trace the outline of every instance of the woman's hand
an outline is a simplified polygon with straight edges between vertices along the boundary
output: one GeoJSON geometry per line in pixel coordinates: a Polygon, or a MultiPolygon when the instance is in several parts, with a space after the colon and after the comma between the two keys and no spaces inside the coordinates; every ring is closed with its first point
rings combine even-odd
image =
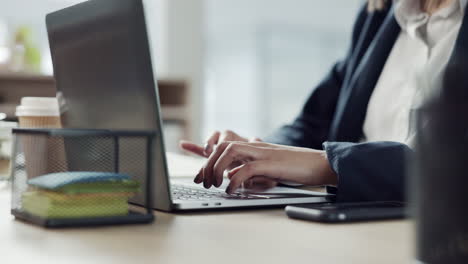
{"type": "Polygon", "coordinates": [[[248,139],[240,136],[234,132],[229,130],[222,132],[216,131],[209,137],[204,146],[199,145],[191,142],[183,141],[180,142],[180,147],[184,150],[200,156],[208,158],[210,156],[217,144],[220,144],[227,141],[251,142],[261,142],[261,140],[257,138],[248,139]]]}
{"type": "Polygon", "coordinates": [[[255,178],[267,179],[275,181],[291,181],[307,185],[315,185],[336,184],[337,180],[337,176],[330,166],[325,152],[311,149],[285,146],[258,142],[232,142],[226,141],[218,145],[197,177],[195,182],[200,183],[203,181],[205,189],[213,186],[218,187],[222,184],[224,171],[229,170],[228,176],[231,180],[229,185],[226,190],[227,193],[232,193],[244,183],[255,178]],[[232,169],[233,164],[242,164],[232,169]]]}
{"type": "MultiPolygon", "coordinates": [[[[187,151],[200,156],[208,158],[211,155],[218,144],[222,144],[224,142],[261,142],[260,138],[254,138],[248,139],[240,136],[232,131],[228,130],[221,133],[218,131],[214,132],[208,139],[205,145],[201,146],[194,143],[185,141],[181,141],[180,146],[183,150],[187,151]]],[[[245,188],[258,189],[260,190],[272,188],[276,186],[277,182],[268,178],[260,176],[256,176],[247,181],[245,181],[244,186],[245,188]]],[[[225,169],[229,170],[233,169],[242,165],[243,164],[240,160],[239,162],[234,162],[229,166],[225,169]]],[[[199,183],[203,182],[203,177],[200,170],[194,180],[195,183],[199,183]]]]}

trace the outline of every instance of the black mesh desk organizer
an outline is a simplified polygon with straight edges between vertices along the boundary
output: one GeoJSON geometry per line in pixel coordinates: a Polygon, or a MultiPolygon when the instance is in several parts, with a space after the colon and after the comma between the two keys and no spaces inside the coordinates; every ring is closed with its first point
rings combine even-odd
{"type": "Polygon", "coordinates": [[[17,219],[46,227],[70,227],[127,224],[151,223],[154,219],[152,208],[152,197],[153,145],[157,132],[148,131],[77,130],[73,129],[14,129],[13,133],[15,138],[12,165],[12,203],[11,212],[17,219]],[[70,184],[56,189],[44,189],[32,184],[39,179],[43,180],[50,175],[60,181],[73,175],[98,174],[91,182],[83,182],[70,184]],[[102,175],[117,175],[124,178],[103,180],[102,175]],[[145,204],[137,207],[135,204],[145,204]]]}

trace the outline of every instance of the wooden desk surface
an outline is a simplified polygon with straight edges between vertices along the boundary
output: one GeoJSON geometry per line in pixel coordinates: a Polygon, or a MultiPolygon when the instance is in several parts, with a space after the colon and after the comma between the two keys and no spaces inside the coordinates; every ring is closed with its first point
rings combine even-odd
{"type": "Polygon", "coordinates": [[[171,214],[156,212],[156,220],[153,225],[126,226],[74,229],[48,230],[15,220],[9,213],[9,189],[0,186],[0,263],[43,263],[52,264],[97,263],[101,264],[134,263],[214,263],[218,264],[267,263],[360,263],[389,263],[393,264],[410,263],[413,251],[412,240],[412,225],[410,221],[392,221],[357,224],[328,225],[288,219],[282,209],[171,214]]]}

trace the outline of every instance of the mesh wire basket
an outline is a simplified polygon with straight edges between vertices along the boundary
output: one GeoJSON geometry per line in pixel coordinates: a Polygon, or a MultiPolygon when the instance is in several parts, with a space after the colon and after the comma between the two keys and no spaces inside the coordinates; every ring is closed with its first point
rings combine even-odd
{"type": "Polygon", "coordinates": [[[117,224],[148,223],[153,221],[151,183],[153,167],[152,150],[156,132],[144,131],[75,130],[69,129],[14,129],[14,150],[12,160],[12,214],[18,219],[48,227],[64,227],[117,224]]]}

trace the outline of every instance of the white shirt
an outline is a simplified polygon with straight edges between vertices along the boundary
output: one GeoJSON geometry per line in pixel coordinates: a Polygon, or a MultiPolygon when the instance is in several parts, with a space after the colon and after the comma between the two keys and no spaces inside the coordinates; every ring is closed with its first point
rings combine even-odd
{"type": "Polygon", "coordinates": [[[364,141],[370,142],[375,141],[395,141],[412,145],[412,139],[415,131],[410,131],[411,113],[417,108],[428,95],[440,89],[444,71],[450,57],[462,23],[465,9],[468,0],[455,0],[448,6],[438,11],[431,16],[421,11],[418,0],[395,0],[395,16],[402,30],[388,58],[368,104],[367,113],[363,128],[364,134],[364,141]]]}

